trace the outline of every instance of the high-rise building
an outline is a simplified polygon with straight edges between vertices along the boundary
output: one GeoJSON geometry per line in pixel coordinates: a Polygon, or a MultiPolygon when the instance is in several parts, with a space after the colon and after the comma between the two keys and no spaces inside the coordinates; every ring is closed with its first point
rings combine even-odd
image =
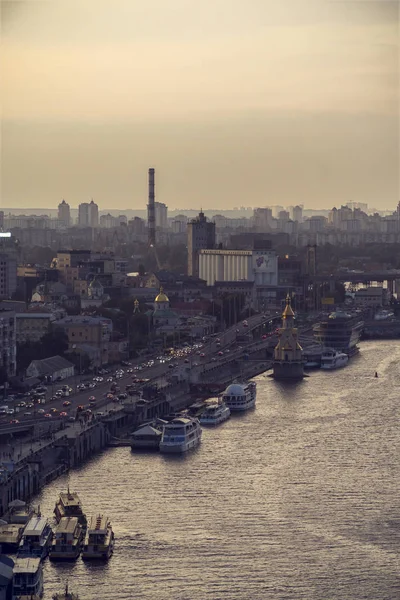
{"type": "MultiPolygon", "coordinates": [[[[16,336],[15,313],[6,309],[0,308],[0,368],[3,372],[3,377],[6,376],[8,378],[14,376],[16,372],[16,336]]],[[[0,258],[0,264],[1,262],[1,256],[0,258]]]]}
{"type": "Polygon", "coordinates": [[[17,261],[15,257],[5,253],[0,253],[0,298],[6,299],[10,299],[15,292],[17,287],[17,261]]]}
{"type": "Polygon", "coordinates": [[[263,208],[254,208],[253,215],[254,226],[255,226],[257,230],[262,231],[267,231],[271,228],[272,224],[272,209],[267,207],[263,208]]]}
{"type": "Polygon", "coordinates": [[[89,226],[94,228],[98,227],[99,223],[99,213],[98,206],[92,199],[89,205],[88,211],[89,213],[89,226]]]}
{"type": "Polygon", "coordinates": [[[291,219],[296,222],[301,223],[302,223],[303,219],[303,207],[299,205],[298,205],[291,207],[291,219]]]}
{"type": "Polygon", "coordinates": [[[66,227],[70,227],[70,205],[63,199],[61,203],[58,206],[58,220],[63,223],[66,227]]]}
{"type": "Polygon", "coordinates": [[[215,245],[216,234],[215,229],[215,223],[208,221],[203,212],[200,212],[198,217],[188,223],[187,233],[188,235],[188,275],[198,277],[199,273],[199,251],[203,249],[213,249],[215,245]]]}
{"type": "Polygon", "coordinates": [[[89,225],[89,203],[80,203],[78,209],[78,226],[83,227],[88,227],[89,225]]]}
{"type": "Polygon", "coordinates": [[[155,209],[155,216],[156,228],[159,228],[163,230],[167,229],[168,225],[168,207],[164,203],[156,202],[154,203],[155,209]]]}
{"type": "Polygon", "coordinates": [[[109,213],[104,215],[104,214],[100,216],[100,227],[105,228],[112,228],[116,226],[116,219],[109,213]]]}

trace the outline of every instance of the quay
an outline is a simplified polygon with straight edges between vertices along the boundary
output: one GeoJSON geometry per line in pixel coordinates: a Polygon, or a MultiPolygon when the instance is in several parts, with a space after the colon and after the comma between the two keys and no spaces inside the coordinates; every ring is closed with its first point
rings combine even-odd
{"type": "MultiPolygon", "coordinates": [[[[182,360],[176,373],[171,376],[165,366],[141,387],[141,394],[118,403],[108,401],[98,402],[96,410],[104,411],[90,417],[70,423],[58,418],[50,419],[22,419],[19,424],[0,424],[0,516],[5,513],[9,503],[16,499],[27,501],[49,482],[92,457],[108,446],[127,445],[124,436],[145,422],[186,408],[200,397],[211,396],[220,392],[237,377],[251,378],[271,368],[272,364],[269,358],[271,346],[277,341],[255,339],[244,347],[227,353],[216,363],[210,358],[219,349],[213,341],[207,351],[209,360],[199,365],[187,365],[182,360]]],[[[249,329],[259,336],[268,316],[257,315],[249,320],[249,329]]],[[[236,339],[234,327],[221,334],[221,348],[228,348],[236,339]]],[[[75,401],[80,403],[82,396],[77,395],[75,401]]]]}

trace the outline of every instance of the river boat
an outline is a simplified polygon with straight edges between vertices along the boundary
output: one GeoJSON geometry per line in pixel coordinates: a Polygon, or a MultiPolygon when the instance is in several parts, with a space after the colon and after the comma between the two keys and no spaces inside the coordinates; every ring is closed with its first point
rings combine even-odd
{"type": "Polygon", "coordinates": [[[131,439],[131,446],[132,450],[159,450],[160,443],[162,435],[162,430],[160,427],[153,424],[144,425],[133,432],[131,439]]]}
{"type": "Polygon", "coordinates": [[[78,595],[71,592],[69,592],[69,588],[68,583],[67,583],[64,591],[53,594],[52,599],[53,600],[79,600],[79,596],[78,595]]]}
{"type": "Polygon", "coordinates": [[[0,525],[0,548],[3,553],[12,553],[16,551],[19,547],[22,537],[25,525],[19,524],[8,524],[2,522],[0,525]]]}
{"type": "Polygon", "coordinates": [[[46,518],[45,517],[33,516],[27,524],[23,533],[22,539],[19,545],[17,556],[19,558],[35,558],[44,559],[48,554],[52,540],[53,532],[46,518]]]}
{"type": "Polygon", "coordinates": [[[62,517],[56,528],[50,551],[50,560],[73,560],[77,559],[80,553],[84,537],[82,526],[81,526],[77,517],[62,517]]]}
{"type": "Polygon", "coordinates": [[[216,426],[220,424],[230,418],[231,412],[228,406],[224,402],[220,402],[216,401],[218,402],[209,403],[204,410],[200,416],[199,420],[201,425],[210,426],[216,426]]]}
{"type": "Polygon", "coordinates": [[[173,453],[178,454],[183,453],[196,447],[201,443],[202,430],[198,419],[193,418],[186,416],[181,416],[173,419],[164,426],[160,446],[160,451],[163,453],[173,453]]]}
{"type": "Polygon", "coordinates": [[[77,517],[79,522],[85,532],[87,525],[87,519],[84,513],[82,508],[82,504],[78,495],[76,492],[70,492],[69,487],[66,493],[60,493],[60,497],[56,504],[54,511],[57,524],[64,517],[77,517]]]}
{"type": "Polygon", "coordinates": [[[321,369],[330,370],[341,368],[347,365],[349,361],[348,355],[342,352],[337,351],[333,349],[325,349],[321,357],[321,369]]]}
{"type": "Polygon", "coordinates": [[[84,560],[93,559],[109,559],[113,552],[115,540],[111,524],[109,518],[99,514],[98,516],[92,517],[88,526],[85,537],[82,553],[82,557],[84,560]]]}
{"type": "Polygon", "coordinates": [[[337,311],[332,313],[326,318],[313,327],[314,333],[314,339],[325,348],[330,348],[346,354],[350,357],[357,353],[359,349],[357,345],[360,339],[364,327],[364,323],[358,314],[352,314],[342,311],[337,311]]]}
{"type": "Polygon", "coordinates": [[[36,512],[35,509],[22,500],[16,499],[9,503],[7,511],[3,518],[6,521],[11,524],[21,524],[26,525],[26,524],[36,512]]]}
{"type": "Polygon", "coordinates": [[[253,382],[247,382],[243,383],[234,383],[228,386],[222,394],[221,399],[231,411],[238,412],[247,410],[254,407],[256,402],[256,384],[253,382]]]}
{"type": "Polygon", "coordinates": [[[18,600],[21,598],[27,598],[42,597],[43,593],[43,568],[40,558],[31,558],[17,558],[14,565],[13,592],[12,600],[18,600]]]}

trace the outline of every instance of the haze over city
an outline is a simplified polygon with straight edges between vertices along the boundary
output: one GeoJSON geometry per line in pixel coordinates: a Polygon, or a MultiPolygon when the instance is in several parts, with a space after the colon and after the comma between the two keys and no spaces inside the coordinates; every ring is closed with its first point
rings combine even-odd
{"type": "Polygon", "coordinates": [[[147,168],[153,165],[157,169],[156,198],[171,208],[222,209],[243,206],[303,204],[310,208],[326,208],[352,201],[364,202],[379,209],[394,208],[399,198],[398,47],[399,2],[350,2],[311,0],[278,3],[274,0],[206,0],[202,2],[179,0],[93,2],[71,1],[1,2],[3,99],[2,106],[1,207],[54,208],[63,197],[73,206],[94,198],[100,208],[142,209],[147,201],[147,168]]]}

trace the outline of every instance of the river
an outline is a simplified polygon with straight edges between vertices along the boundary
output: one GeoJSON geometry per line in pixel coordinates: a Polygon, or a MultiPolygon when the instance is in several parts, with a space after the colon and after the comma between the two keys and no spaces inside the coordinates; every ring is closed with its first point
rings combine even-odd
{"type": "Polygon", "coordinates": [[[400,394],[400,342],[363,342],[360,354],[344,369],[332,372],[315,371],[299,385],[285,387],[264,376],[257,377],[258,391],[256,410],[234,417],[216,429],[204,429],[202,447],[184,457],[132,453],[129,447],[110,449],[46,487],[37,498],[43,514],[51,517],[59,492],[68,488],[79,493],[87,514],[102,512],[111,517],[116,537],[115,553],[107,565],[84,563],[80,558],[75,564],[45,564],[45,600],[69,580],[70,590],[78,593],[81,600],[206,600],[393,600],[400,597],[400,437],[399,416],[400,394]]]}

